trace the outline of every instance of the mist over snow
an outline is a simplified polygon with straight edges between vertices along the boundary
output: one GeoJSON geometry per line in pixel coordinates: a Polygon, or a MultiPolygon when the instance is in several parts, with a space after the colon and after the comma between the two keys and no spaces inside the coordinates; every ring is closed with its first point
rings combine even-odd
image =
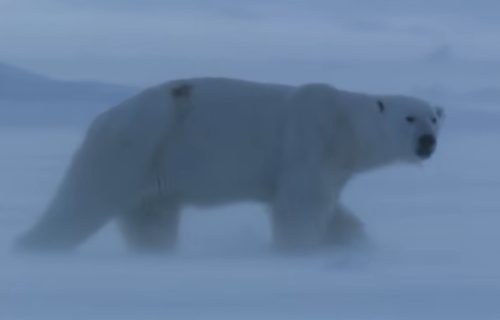
{"type": "Polygon", "coordinates": [[[500,316],[500,257],[498,253],[500,213],[500,85],[499,2],[491,0],[383,1],[217,1],[3,0],[0,7],[0,319],[305,319],[474,319],[497,320],[500,316]],[[352,182],[343,196],[345,203],[365,222],[374,249],[370,252],[338,251],[291,257],[275,255],[270,246],[271,231],[265,208],[252,202],[207,210],[188,208],[183,216],[179,249],[168,256],[144,256],[128,253],[114,225],[105,228],[77,252],[69,255],[19,255],[11,252],[12,241],[35,221],[51,198],[89,122],[96,115],[147,86],[171,79],[198,76],[219,76],[292,84],[326,82],[343,89],[380,93],[403,93],[422,97],[446,108],[446,119],[435,157],[420,167],[394,167],[364,175],[352,182]]]}

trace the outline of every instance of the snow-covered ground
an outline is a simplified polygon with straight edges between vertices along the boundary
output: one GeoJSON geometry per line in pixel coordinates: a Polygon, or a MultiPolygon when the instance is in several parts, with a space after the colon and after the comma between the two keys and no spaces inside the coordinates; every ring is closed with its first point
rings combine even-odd
{"type": "Polygon", "coordinates": [[[297,257],[273,256],[269,244],[270,234],[264,208],[251,204],[206,210],[188,208],[183,221],[179,251],[170,255],[159,257],[133,255],[127,252],[114,226],[107,227],[75,253],[66,255],[34,256],[13,254],[10,249],[13,238],[33,223],[51,196],[73,151],[81,138],[82,131],[65,128],[0,128],[0,320],[32,319],[284,319],[441,319],[500,319],[500,169],[500,126],[498,130],[444,130],[436,156],[422,166],[392,168],[361,176],[352,183],[344,195],[345,201],[365,222],[375,248],[371,254],[336,252],[297,257]]]}

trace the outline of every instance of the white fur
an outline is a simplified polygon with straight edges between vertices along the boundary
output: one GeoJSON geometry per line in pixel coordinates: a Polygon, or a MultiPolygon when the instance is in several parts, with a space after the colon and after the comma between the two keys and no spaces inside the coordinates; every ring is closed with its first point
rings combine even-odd
{"type": "Polygon", "coordinates": [[[292,249],[309,247],[347,239],[353,234],[362,233],[362,224],[339,203],[340,194],[347,181],[355,174],[398,161],[416,162],[415,147],[417,138],[424,133],[436,135],[438,127],[430,121],[438,113],[425,102],[404,96],[375,96],[343,91],[321,84],[311,84],[298,87],[248,82],[236,80],[204,78],[173,81],[149,89],[102,114],[94,121],[83,144],[75,155],[57,194],[38,224],[21,239],[20,244],[26,247],[57,248],[72,248],[79,244],[112,218],[118,218],[127,240],[132,247],[149,250],[170,248],[175,242],[180,208],[188,204],[206,206],[249,200],[267,203],[271,210],[276,245],[292,249]],[[178,96],[173,94],[180,85],[190,88],[178,96]],[[419,120],[411,125],[404,120],[410,114],[419,120]],[[384,104],[383,111],[378,104],[379,100],[384,104]]]}

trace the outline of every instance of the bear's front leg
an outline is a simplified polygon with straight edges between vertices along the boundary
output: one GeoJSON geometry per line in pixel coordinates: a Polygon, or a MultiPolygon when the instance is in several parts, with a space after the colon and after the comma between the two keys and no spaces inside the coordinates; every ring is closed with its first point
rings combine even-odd
{"type": "Polygon", "coordinates": [[[328,247],[366,247],[368,244],[368,237],[364,228],[362,221],[347,208],[339,203],[334,206],[334,210],[328,223],[326,229],[323,240],[323,244],[328,247]]]}
{"type": "Polygon", "coordinates": [[[279,249],[287,251],[307,251],[318,248],[321,244],[325,233],[330,214],[332,209],[330,205],[331,201],[327,191],[322,186],[320,176],[312,174],[311,172],[297,172],[285,178],[281,183],[272,207],[272,215],[273,233],[275,244],[279,249]]]}

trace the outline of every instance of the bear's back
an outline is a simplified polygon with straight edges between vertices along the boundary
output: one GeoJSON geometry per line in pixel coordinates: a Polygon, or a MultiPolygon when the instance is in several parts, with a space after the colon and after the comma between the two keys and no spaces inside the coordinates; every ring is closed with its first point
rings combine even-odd
{"type": "Polygon", "coordinates": [[[165,157],[167,181],[175,181],[176,191],[195,202],[204,202],[204,198],[210,198],[217,202],[217,194],[224,195],[230,198],[239,198],[240,196],[263,197],[274,178],[280,155],[280,148],[283,137],[284,110],[287,97],[294,87],[220,78],[202,78],[196,79],[179,80],[165,84],[172,93],[177,89],[184,91],[173,97],[172,108],[187,108],[187,113],[180,119],[181,123],[173,139],[169,140],[165,157]]]}

